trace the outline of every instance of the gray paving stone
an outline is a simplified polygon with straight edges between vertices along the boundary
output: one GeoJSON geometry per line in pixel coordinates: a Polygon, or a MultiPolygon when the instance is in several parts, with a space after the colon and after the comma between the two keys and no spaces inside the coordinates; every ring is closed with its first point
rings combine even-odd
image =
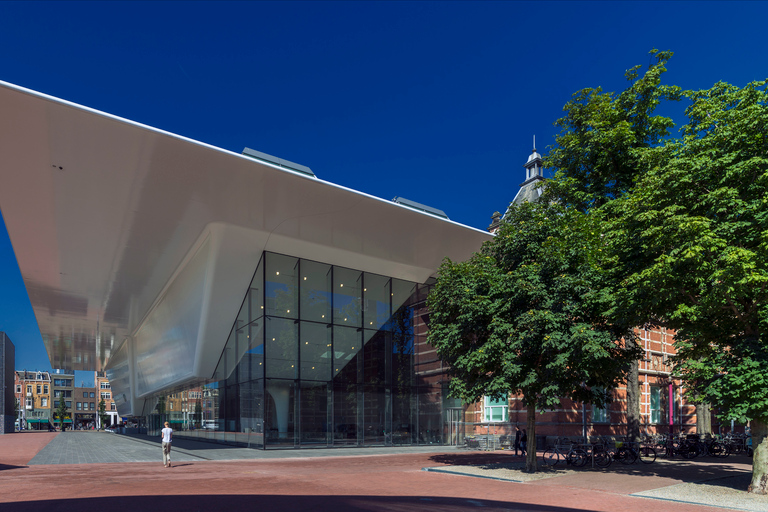
{"type": "MultiPolygon", "coordinates": [[[[162,463],[160,436],[130,435],[92,431],[67,431],[59,434],[30,461],[30,465],[106,463],[151,462],[162,463]]],[[[171,457],[172,461],[229,460],[246,460],[261,459],[372,455],[445,452],[454,448],[443,446],[386,447],[280,450],[262,450],[230,446],[216,443],[181,438],[174,440],[171,457]]]]}

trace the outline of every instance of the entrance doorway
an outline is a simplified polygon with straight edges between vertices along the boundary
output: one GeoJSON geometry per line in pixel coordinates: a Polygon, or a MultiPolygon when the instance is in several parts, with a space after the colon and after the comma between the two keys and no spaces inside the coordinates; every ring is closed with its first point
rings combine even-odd
{"type": "Polygon", "coordinates": [[[448,434],[448,444],[452,446],[463,445],[464,441],[463,414],[462,408],[446,408],[446,419],[448,434]]]}

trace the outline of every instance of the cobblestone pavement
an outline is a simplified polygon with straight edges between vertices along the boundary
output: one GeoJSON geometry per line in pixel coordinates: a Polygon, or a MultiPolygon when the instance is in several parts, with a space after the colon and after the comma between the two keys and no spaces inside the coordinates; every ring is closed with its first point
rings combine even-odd
{"type": "MultiPolygon", "coordinates": [[[[123,435],[111,433],[88,431],[66,431],[57,435],[28,462],[29,465],[108,463],[141,462],[156,462],[162,460],[160,436],[152,437],[144,435],[123,435]]],[[[181,438],[175,438],[172,444],[172,462],[276,459],[316,457],[444,452],[451,449],[444,446],[358,448],[313,449],[297,450],[259,450],[181,438]]],[[[40,435],[30,433],[25,435],[40,435]]]]}
{"type": "Polygon", "coordinates": [[[92,432],[27,433],[0,435],[0,509],[11,511],[82,512],[131,509],[147,511],[231,511],[384,512],[453,512],[462,510],[560,512],[646,512],[654,509],[666,512],[714,512],[726,508],[738,510],[759,510],[763,500],[744,500],[744,493],[733,488],[733,482],[749,475],[749,462],[730,457],[723,462],[709,462],[620,466],[601,471],[568,471],[525,483],[427,471],[423,468],[462,469],[496,471],[506,466],[511,472],[521,461],[507,452],[468,452],[447,447],[376,449],[261,451],[180,439],[174,450],[174,467],[162,467],[159,439],[92,432]],[[720,504],[702,499],[709,494],[720,496],[720,504]],[[665,493],[664,501],[648,498],[654,493],[665,493]],[[720,492],[729,486],[734,493],[720,492]]]}

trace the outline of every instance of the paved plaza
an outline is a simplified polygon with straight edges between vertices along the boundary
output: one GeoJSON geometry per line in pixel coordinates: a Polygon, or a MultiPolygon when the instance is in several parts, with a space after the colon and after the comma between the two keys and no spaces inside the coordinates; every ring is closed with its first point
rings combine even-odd
{"type": "Polygon", "coordinates": [[[241,510],[342,512],[385,511],[444,512],[467,510],[561,512],[593,511],[634,512],[653,510],[676,512],[710,512],[727,509],[768,512],[768,499],[739,491],[749,482],[750,459],[734,457],[716,461],[664,461],[651,465],[622,466],[615,464],[606,470],[560,470],[526,482],[516,481],[522,459],[507,452],[471,452],[450,447],[366,448],[262,451],[183,439],[174,441],[171,469],[162,466],[159,438],[94,432],[26,432],[0,436],[0,509],[11,511],[77,511],[132,510],[237,511],[241,510]]]}

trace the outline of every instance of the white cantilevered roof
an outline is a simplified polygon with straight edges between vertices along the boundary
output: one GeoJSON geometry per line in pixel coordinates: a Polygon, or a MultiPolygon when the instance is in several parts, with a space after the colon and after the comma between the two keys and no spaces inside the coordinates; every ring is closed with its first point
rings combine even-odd
{"type": "MultiPolygon", "coordinates": [[[[444,257],[466,260],[491,234],[266,163],[9,84],[0,81],[0,207],[53,368],[80,370],[102,370],[125,337],[133,335],[157,304],[210,225],[223,226],[252,234],[253,252],[273,251],[419,282],[432,276],[444,257]]],[[[228,313],[230,326],[238,310],[228,313]]],[[[248,286],[246,278],[239,301],[248,286]]]]}

